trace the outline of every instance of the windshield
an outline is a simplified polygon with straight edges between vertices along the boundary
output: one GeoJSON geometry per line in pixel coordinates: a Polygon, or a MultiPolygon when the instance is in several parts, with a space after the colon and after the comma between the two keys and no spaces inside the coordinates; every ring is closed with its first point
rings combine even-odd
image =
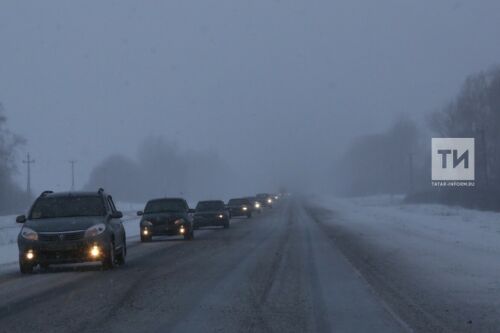
{"type": "Polygon", "coordinates": [[[32,208],[30,218],[33,219],[41,219],[54,218],[71,217],[96,216],[105,216],[106,210],[102,198],[97,196],[94,197],[90,196],[84,197],[65,197],[43,198],[38,199],[32,208]]]}
{"type": "Polygon", "coordinates": [[[198,211],[213,211],[220,210],[224,209],[224,203],[220,201],[210,201],[208,202],[199,202],[195,209],[198,211]]]}
{"type": "Polygon", "coordinates": [[[248,205],[249,203],[250,202],[246,199],[231,199],[228,204],[231,205],[248,205]]]}
{"type": "Polygon", "coordinates": [[[185,212],[187,209],[185,202],[182,200],[154,200],[156,201],[151,201],[147,203],[144,213],[147,214],[159,213],[174,212],[185,212]]]}

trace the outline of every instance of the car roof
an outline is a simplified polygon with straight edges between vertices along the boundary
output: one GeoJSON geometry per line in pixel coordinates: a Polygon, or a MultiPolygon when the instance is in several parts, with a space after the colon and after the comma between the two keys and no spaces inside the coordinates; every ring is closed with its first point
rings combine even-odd
{"type": "Polygon", "coordinates": [[[222,200],[201,200],[203,201],[199,201],[198,204],[201,203],[224,203],[224,201],[222,200]]]}
{"type": "Polygon", "coordinates": [[[103,192],[99,193],[95,192],[85,191],[74,191],[72,192],[67,192],[47,193],[44,194],[40,197],[47,198],[70,197],[98,197],[102,195],[107,195],[103,192]]]}
{"type": "Polygon", "coordinates": [[[183,198],[175,197],[168,197],[164,198],[160,198],[148,200],[148,202],[163,201],[187,201],[183,198]]]}

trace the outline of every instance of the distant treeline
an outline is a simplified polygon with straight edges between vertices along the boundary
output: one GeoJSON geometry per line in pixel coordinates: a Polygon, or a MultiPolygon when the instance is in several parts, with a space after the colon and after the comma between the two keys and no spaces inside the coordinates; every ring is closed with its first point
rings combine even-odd
{"type": "Polygon", "coordinates": [[[161,138],[149,137],[142,142],[137,155],[135,159],[120,155],[114,155],[109,157],[92,170],[88,183],[85,188],[92,191],[102,186],[120,200],[130,202],[143,202],[154,197],[175,196],[181,196],[198,199],[218,197],[227,191],[231,178],[227,167],[216,153],[206,153],[181,151],[176,145],[161,138]]]}
{"type": "Polygon", "coordinates": [[[416,122],[408,117],[399,118],[386,132],[361,137],[354,141],[336,165],[336,173],[341,177],[335,177],[337,187],[343,194],[358,195],[385,193],[411,194],[408,200],[420,201],[442,202],[486,209],[500,209],[500,203],[490,202],[483,204],[486,197],[500,193],[500,67],[468,76],[456,97],[445,106],[429,115],[424,125],[418,126],[416,122]],[[476,187],[472,189],[455,188],[441,189],[431,187],[430,145],[432,137],[458,137],[475,138],[476,178],[476,187]]]}
{"type": "Polygon", "coordinates": [[[22,212],[28,206],[31,199],[29,195],[25,191],[20,188],[13,178],[15,173],[17,172],[16,157],[18,148],[24,144],[24,139],[8,130],[7,125],[7,121],[2,104],[0,104],[0,214],[10,214],[22,212]]]}

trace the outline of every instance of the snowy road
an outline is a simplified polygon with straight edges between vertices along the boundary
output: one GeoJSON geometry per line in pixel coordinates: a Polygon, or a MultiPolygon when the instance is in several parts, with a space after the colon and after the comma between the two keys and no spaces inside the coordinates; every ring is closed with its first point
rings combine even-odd
{"type": "Polygon", "coordinates": [[[230,230],[212,229],[198,232],[193,242],[171,239],[159,240],[145,245],[131,241],[127,265],[112,271],[101,271],[93,266],[80,267],[76,270],[58,267],[29,276],[21,276],[15,271],[5,272],[0,275],[0,332],[122,332],[126,331],[157,332],[401,332],[409,331],[404,323],[340,252],[334,240],[317,219],[319,214],[330,216],[328,211],[303,206],[300,202],[292,200],[250,220],[236,219],[230,230]]]}

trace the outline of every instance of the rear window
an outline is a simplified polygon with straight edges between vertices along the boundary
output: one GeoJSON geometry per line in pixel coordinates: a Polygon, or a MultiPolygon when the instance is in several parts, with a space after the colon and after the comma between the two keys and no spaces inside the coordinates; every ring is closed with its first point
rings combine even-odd
{"type": "Polygon", "coordinates": [[[209,201],[207,202],[199,202],[195,209],[198,211],[203,211],[220,210],[224,209],[224,203],[220,201],[209,201]]]}
{"type": "Polygon", "coordinates": [[[97,196],[90,196],[76,197],[70,196],[72,197],[55,197],[39,198],[35,203],[31,211],[30,218],[33,219],[46,219],[50,218],[73,217],[96,216],[103,216],[107,213],[102,198],[97,196]]]}
{"type": "Polygon", "coordinates": [[[148,202],[145,208],[144,214],[160,213],[175,212],[185,212],[188,208],[184,200],[176,199],[168,199],[166,200],[156,200],[148,202]]]}

